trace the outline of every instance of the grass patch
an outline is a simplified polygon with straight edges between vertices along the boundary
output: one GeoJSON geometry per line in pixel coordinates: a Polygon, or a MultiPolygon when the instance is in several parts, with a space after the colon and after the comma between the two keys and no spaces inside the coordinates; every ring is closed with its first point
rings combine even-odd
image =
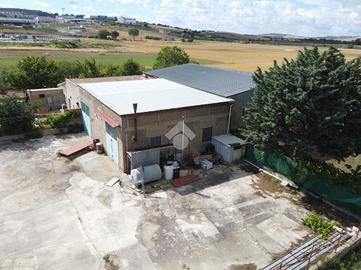
{"type": "Polygon", "coordinates": [[[71,60],[72,61],[82,61],[87,58],[91,57],[95,59],[98,64],[103,65],[121,65],[125,63],[128,59],[132,59],[137,62],[142,66],[150,68],[154,64],[156,56],[155,54],[136,53],[120,52],[96,52],[57,50],[23,50],[10,49],[6,50],[0,50],[0,67],[4,67],[8,68],[15,67],[18,61],[23,58],[29,56],[45,56],[58,62],[71,60]]]}
{"type": "Polygon", "coordinates": [[[307,226],[315,233],[324,237],[326,237],[332,233],[333,231],[333,227],[336,226],[340,227],[339,223],[335,221],[329,221],[319,215],[315,212],[310,213],[304,220],[303,218],[303,224],[307,226]]]}

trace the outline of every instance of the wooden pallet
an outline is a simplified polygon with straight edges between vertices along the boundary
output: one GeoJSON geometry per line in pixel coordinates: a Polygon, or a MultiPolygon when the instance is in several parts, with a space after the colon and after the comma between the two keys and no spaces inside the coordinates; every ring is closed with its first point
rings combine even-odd
{"type": "Polygon", "coordinates": [[[85,139],[78,142],[78,143],[66,148],[59,151],[59,154],[64,156],[66,157],[70,157],[88,148],[93,144],[91,139],[85,139]]]}

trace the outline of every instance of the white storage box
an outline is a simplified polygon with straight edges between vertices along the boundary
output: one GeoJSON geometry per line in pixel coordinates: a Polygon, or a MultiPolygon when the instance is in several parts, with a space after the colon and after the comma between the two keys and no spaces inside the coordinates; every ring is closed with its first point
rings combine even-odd
{"type": "Polygon", "coordinates": [[[211,161],[204,159],[200,161],[202,169],[204,170],[208,170],[213,168],[213,163],[211,161]]]}

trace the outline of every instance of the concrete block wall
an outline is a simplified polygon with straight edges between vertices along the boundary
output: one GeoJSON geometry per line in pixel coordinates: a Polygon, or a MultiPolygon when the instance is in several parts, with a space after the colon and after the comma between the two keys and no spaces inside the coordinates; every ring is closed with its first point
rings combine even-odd
{"type": "Polygon", "coordinates": [[[180,121],[184,118],[186,125],[195,133],[196,137],[190,141],[189,146],[184,153],[189,153],[193,151],[200,151],[205,143],[202,140],[203,128],[212,127],[213,131],[212,135],[219,135],[227,132],[227,128],[229,109],[230,104],[226,103],[185,108],[179,109],[137,114],[137,138],[136,142],[132,139],[135,135],[134,124],[134,115],[129,115],[119,116],[113,111],[80,87],[80,100],[89,106],[90,119],[91,123],[91,135],[93,139],[99,139],[103,144],[106,151],[106,125],[104,121],[98,117],[98,113],[102,111],[106,113],[121,125],[117,128],[118,136],[118,147],[119,165],[120,169],[124,170],[125,162],[125,153],[128,151],[133,151],[141,148],[150,147],[150,137],[161,136],[161,143],[166,144],[173,143],[165,135],[180,121]]]}
{"type": "Polygon", "coordinates": [[[35,91],[31,89],[27,91],[29,98],[30,101],[35,103],[39,103],[42,105],[37,108],[37,113],[47,113],[51,111],[57,111],[61,109],[62,104],[66,103],[65,102],[65,97],[61,88],[57,89],[58,88],[45,88],[41,90],[36,89],[35,91]],[[48,109],[48,97],[52,97],[52,107],[48,109]],[[44,97],[40,99],[40,95],[44,95],[44,97]]]}
{"type": "Polygon", "coordinates": [[[66,79],[63,87],[63,91],[68,109],[74,109],[78,108],[77,103],[77,101],[80,105],[80,87],[70,79],[66,79]]]}
{"type": "MultiPolygon", "coordinates": [[[[184,118],[186,125],[195,133],[196,137],[190,141],[188,151],[200,151],[203,145],[202,138],[203,128],[212,127],[213,131],[212,135],[219,135],[227,132],[227,128],[229,108],[230,104],[228,103],[207,105],[180,109],[146,113],[137,115],[137,141],[128,140],[128,150],[131,151],[141,148],[150,146],[150,138],[152,137],[161,136],[161,140],[162,144],[172,143],[165,135],[180,121],[184,118]]],[[[127,134],[127,137],[130,138],[134,136],[134,115],[129,115],[127,116],[122,116],[122,125],[127,134]]]]}

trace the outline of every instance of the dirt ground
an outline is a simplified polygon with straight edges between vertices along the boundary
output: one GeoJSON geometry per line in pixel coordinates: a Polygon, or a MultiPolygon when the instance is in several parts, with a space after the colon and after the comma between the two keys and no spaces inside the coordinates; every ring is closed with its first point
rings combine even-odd
{"type": "Polygon", "coordinates": [[[310,232],[300,221],[310,212],[286,198],[272,196],[273,188],[261,185],[268,192],[263,192],[257,187],[259,179],[254,173],[245,171],[238,166],[217,166],[212,170],[202,173],[201,179],[189,185],[148,194],[144,197],[129,187],[127,176],[118,171],[108,157],[90,152],[70,161],[57,155],[57,151],[82,139],[83,135],[54,137],[50,136],[0,147],[0,269],[106,269],[110,270],[123,269],[170,269],[217,270],[258,269],[268,264],[275,258],[309,236],[310,232]],[[115,176],[120,176],[123,184],[108,187],[103,184],[115,176]]]}

